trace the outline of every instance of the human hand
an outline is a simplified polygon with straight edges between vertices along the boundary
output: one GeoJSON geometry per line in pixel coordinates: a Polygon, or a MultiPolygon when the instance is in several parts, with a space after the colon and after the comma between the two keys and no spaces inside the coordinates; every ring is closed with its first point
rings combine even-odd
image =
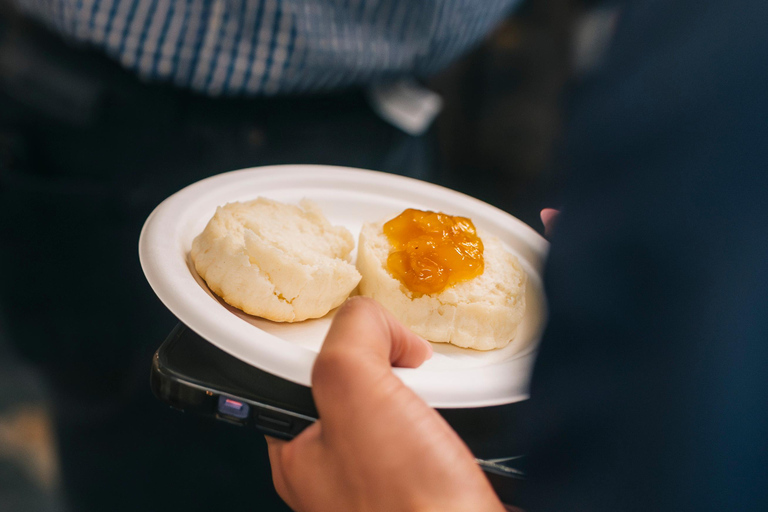
{"type": "Polygon", "coordinates": [[[555,209],[549,208],[541,209],[540,216],[545,229],[545,236],[551,236],[555,223],[560,211],[555,209]]]}
{"type": "Polygon", "coordinates": [[[299,512],[348,511],[504,511],[503,507],[467,447],[441,417],[393,374],[390,367],[417,367],[432,355],[431,345],[398,323],[382,306],[370,299],[355,296],[338,311],[313,369],[312,390],[320,419],[289,443],[267,437],[274,484],[278,492],[290,507],[299,512]]]}

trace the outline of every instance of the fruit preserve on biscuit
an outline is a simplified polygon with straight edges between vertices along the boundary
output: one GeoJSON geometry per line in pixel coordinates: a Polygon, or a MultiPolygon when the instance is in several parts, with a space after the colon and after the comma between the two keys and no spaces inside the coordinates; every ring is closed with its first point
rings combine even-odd
{"type": "Polygon", "coordinates": [[[438,293],[457,283],[471,279],[484,272],[483,245],[471,220],[465,217],[453,216],[442,213],[412,209],[408,209],[384,224],[384,232],[393,248],[386,261],[389,272],[411,291],[418,294],[431,294],[438,293]]]}

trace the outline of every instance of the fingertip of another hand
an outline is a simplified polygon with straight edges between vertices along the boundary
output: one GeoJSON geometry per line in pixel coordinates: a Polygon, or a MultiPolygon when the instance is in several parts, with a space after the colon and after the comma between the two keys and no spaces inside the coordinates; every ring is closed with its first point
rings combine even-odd
{"type": "Polygon", "coordinates": [[[552,233],[556,220],[560,213],[560,211],[556,209],[549,208],[545,208],[541,210],[540,215],[541,220],[544,227],[545,235],[548,236],[552,233]]]}
{"type": "Polygon", "coordinates": [[[552,221],[556,218],[559,213],[558,209],[549,208],[545,208],[540,211],[540,216],[542,223],[546,226],[552,221]]]}

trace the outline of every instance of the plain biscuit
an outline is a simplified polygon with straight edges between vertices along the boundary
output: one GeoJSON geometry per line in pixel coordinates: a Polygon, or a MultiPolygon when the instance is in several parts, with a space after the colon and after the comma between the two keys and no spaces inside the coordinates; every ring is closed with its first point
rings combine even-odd
{"type": "Polygon", "coordinates": [[[480,233],[484,246],[485,268],[483,274],[448,288],[439,293],[416,296],[388,272],[386,264],[391,247],[383,229],[383,222],[365,224],[360,234],[358,249],[357,267],[361,274],[360,293],[373,298],[390,310],[398,319],[418,334],[431,342],[447,342],[461,347],[486,350],[504,347],[513,339],[524,314],[526,275],[516,257],[505,250],[502,244],[497,238],[480,233]]]}
{"type": "Polygon", "coordinates": [[[211,290],[229,304],[253,315],[280,322],[292,322],[323,316],[343,302],[357,285],[361,276],[348,259],[354,245],[354,238],[345,227],[331,225],[314,203],[304,199],[299,206],[280,203],[266,198],[259,198],[248,202],[232,203],[219,207],[202,233],[193,241],[191,257],[198,273],[206,282],[211,290]]]}

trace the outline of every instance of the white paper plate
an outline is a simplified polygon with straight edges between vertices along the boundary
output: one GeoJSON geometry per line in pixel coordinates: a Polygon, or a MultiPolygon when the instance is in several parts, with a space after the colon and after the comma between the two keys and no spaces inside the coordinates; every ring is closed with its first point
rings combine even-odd
{"type": "Polygon", "coordinates": [[[189,257],[192,241],[204,228],[218,206],[230,202],[249,200],[261,196],[293,204],[306,197],[317,203],[331,223],[347,227],[356,238],[363,223],[397,215],[406,208],[430,209],[471,218],[477,227],[500,238],[508,250],[517,255],[528,275],[526,315],[514,341],[502,349],[485,352],[462,349],[446,344],[433,344],[434,356],[418,369],[395,369],[399,377],[433,407],[452,408],[490,406],[526,399],[535,347],[545,323],[546,309],[540,274],[548,243],[527,225],[500,210],[469,196],[421,181],[378,172],[327,166],[287,165],[248,169],[217,175],[184,188],[161,203],[147,220],[141,234],[139,250],[142,267],[151,286],[161,300],[179,320],[208,341],[245,362],[290,381],[310,386],[311,367],[329,327],[333,312],[321,319],[289,324],[276,323],[248,315],[225,304],[209,291],[192,266],[189,257]]]}

